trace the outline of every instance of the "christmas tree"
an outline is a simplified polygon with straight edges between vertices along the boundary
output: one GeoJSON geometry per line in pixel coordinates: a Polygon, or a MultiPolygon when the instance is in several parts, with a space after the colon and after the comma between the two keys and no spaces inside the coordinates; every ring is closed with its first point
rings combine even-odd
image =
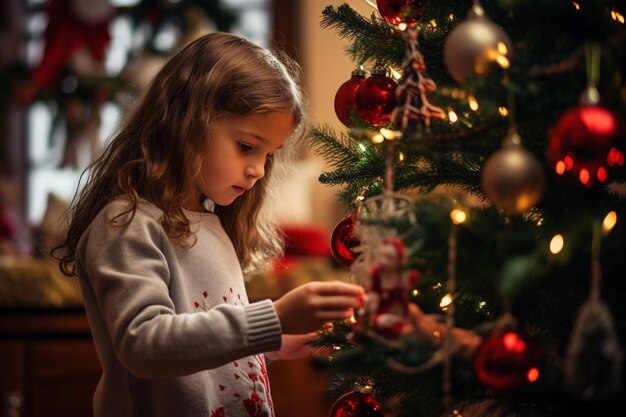
{"type": "Polygon", "coordinates": [[[626,147],[626,7],[622,1],[493,0],[473,1],[377,0],[372,16],[362,16],[348,5],[325,8],[321,24],[351,42],[346,52],[356,69],[338,89],[333,106],[345,131],[319,126],[311,131],[311,144],[332,168],[319,176],[322,183],[339,186],[348,214],[336,224],[332,237],[333,256],[368,293],[352,322],[330,325],[316,342],[335,349],[328,365],[332,373],[331,390],[338,399],[330,413],[332,417],[365,416],[518,415],[539,416],[606,415],[626,409],[623,350],[626,331],[624,263],[626,224],[624,151],[626,147]]]}

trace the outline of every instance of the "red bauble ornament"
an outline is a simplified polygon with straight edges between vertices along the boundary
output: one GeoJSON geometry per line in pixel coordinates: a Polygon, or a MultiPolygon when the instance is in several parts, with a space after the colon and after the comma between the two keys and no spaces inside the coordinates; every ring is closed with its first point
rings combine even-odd
{"type": "Polygon", "coordinates": [[[351,78],[342,84],[337,91],[334,100],[334,107],[336,115],[341,122],[348,127],[350,127],[356,115],[356,105],[355,101],[356,97],[356,92],[361,83],[366,79],[365,70],[359,69],[352,72],[351,78]]]}
{"type": "Polygon", "coordinates": [[[376,3],[378,10],[382,17],[389,22],[396,25],[403,23],[410,26],[415,24],[417,20],[421,19],[425,14],[424,6],[425,0],[377,0],[376,3]]]}
{"type": "Polygon", "coordinates": [[[396,99],[395,90],[397,86],[396,82],[392,79],[386,76],[386,72],[384,68],[377,67],[372,71],[372,75],[361,83],[356,92],[356,111],[360,118],[365,122],[373,126],[383,126],[388,124],[391,120],[391,113],[396,105],[396,99]]]}
{"type": "Polygon", "coordinates": [[[530,341],[517,331],[509,327],[505,327],[494,330],[478,349],[473,364],[476,377],[484,386],[499,394],[508,394],[521,389],[536,381],[540,377],[539,366],[541,358],[540,352],[530,341]]]}
{"type": "Polygon", "coordinates": [[[352,249],[360,244],[360,242],[353,234],[355,213],[353,213],[340,220],[338,224],[333,229],[331,237],[331,252],[334,259],[342,266],[348,269],[356,259],[357,255],[352,249]]]}
{"type": "Polygon", "coordinates": [[[329,414],[329,417],[384,417],[384,415],[381,404],[369,393],[363,393],[355,390],[340,397],[333,405],[329,414]]]}
{"type": "Polygon", "coordinates": [[[568,110],[557,122],[550,131],[547,155],[558,175],[572,175],[585,186],[590,187],[607,181],[609,173],[612,169],[624,166],[624,145],[626,141],[626,130],[623,123],[618,116],[606,108],[595,105],[582,105],[568,110]]]}

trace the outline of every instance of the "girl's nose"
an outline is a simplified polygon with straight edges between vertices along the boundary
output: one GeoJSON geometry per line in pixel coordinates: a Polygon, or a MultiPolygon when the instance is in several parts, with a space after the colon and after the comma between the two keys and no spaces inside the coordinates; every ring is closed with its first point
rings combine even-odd
{"type": "Polygon", "coordinates": [[[265,174],[264,161],[262,162],[256,162],[253,164],[248,165],[245,172],[246,176],[252,177],[256,179],[261,179],[265,174]]]}

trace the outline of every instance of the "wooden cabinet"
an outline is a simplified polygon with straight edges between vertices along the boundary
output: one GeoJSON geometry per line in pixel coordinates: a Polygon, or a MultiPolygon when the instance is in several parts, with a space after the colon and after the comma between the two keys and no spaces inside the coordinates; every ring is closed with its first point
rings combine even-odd
{"type": "Polygon", "coordinates": [[[0,311],[0,393],[5,400],[9,395],[16,395],[22,398],[22,406],[19,415],[23,417],[87,417],[92,415],[92,398],[101,370],[91,338],[88,324],[83,310],[73,310],[29,311],[0,311]]]}

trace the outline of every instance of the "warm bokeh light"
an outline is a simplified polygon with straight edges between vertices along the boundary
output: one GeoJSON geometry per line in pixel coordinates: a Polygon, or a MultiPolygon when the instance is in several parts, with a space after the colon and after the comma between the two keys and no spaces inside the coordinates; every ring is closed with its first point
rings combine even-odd
{"type": "Polygon", "coordinates": [[[561,234],[557,234],[551,239],[550,244],[550,251],[552,254],[556,254],[560,253],[564,246],[564,239],[562,235],[561,234]]]}
{"type": "Polygon", "coordinates": [[[608,175],[606,170],[604,167],[600,166],[597,171],[596,174],[597,177],[600,182],[602,182],[606,181],[608,175]]]}
{"type": "Polygon", "coordinates": [[[455,209],[451,211],[450,216],[450,217],[452,221],[455,225],[461,224],[465,222],[467,218],[467,213],[460,209],[455,209]]]}
{"type": "Polygon", "coordinates": [[[451,294],[446,294],[441,300],[439,306],[444,310],[446,310],[451,303],[452,303],[453,299],[451,294]]]}
{"type": "Polygon", "coordinates": [[[572,156],[571,155],[567,155],[563,160],[565,165],[565,170],[569,171],[572,170],[574,164],[574,160],[572,156]]]}
{"type": "Polygon", "coordinates": [[[556,165],[556,173],[560,175],[564,174],[565,170],[565,163],[562,161],[558,161],[556,165]]]}
{"type": "Polygon", "coordinates": [[[589,106],[580,109],[579,115],[581,120],[590,133],[599,136],[610,135],[616,130],[616,121],[614,116],[604,108],[595,106],[589,106]]]}
{"type": "Polygon", "coordinates": [[[509,111],[506,107],[502,106],[498,108],[498,113],[503,117],[505,117],[509,115],[509,111]]]}
{"type": "Polygon", "coordinates": [[[468,99],[468,103],[471,110],[476,111],[478,110],[479,106],[478,101],[472,96],[471,95],[468,99]]]}
{"type": "Polygon", "coordinates": [[[614,147],[612,147],[609,151],[607,155],[607,162],[610,167],[616,166],[623,166],[625,161],[624,153],[618,149],[614,147]]]}
{"type": "Polygon", "coordinates": [[[382,134],[385,139],[389,140],[393,140],[398,139],[402,137],[402,132],[400,131],[383,128],[380,129],[380,134],[382,134]]]}
{"type": "Polygon", "coordinates": [[[383,143],[385,139],[383,135],[379,133],[378,133],[374,135],[373,135],[371,139],[372,143],[378,144],[383,143]]]}
{"type": "Polygon", "coordinates": [[[625,22],[625,19],[623,15],[616,10],[612,9],[611,14],[612,19],[622,24],[626,23],[625,22]]]}
{"type": "Polygon", "coordinates": [[[580,10],[581,7],[579,3],[575,2],[572,2],[572,4],[576,10],[580,10]]]}
{"type": "Polygon", "coordinates": [[[502,341],[504,346],[508,351],[512,352],[523,353],[526,349],[526,342],[520,338],[518,334],[514,332],[508,332],[502,336],[502,341]]]}
{"type": "Polygon", "coordinates": [[[590,179],[590,175],[587,169],[586,168],[582,168],[579,173],[579,178],[580,182],[584,185],[586,185],[589,183],[590,179]]]}
{"type": "Polygon", "coordinates": [[[603,228],[603,231],[606,233],[610,232],[616,224],[617,222],[617,215],[615,211],[610,211],[605,217],[602,224],[603,228]]]}
{"type": "Polygon", "coordinates": [[[537,368],[533,367],[534,368],[530,368],[527,373],[527,378],[530,383],[534,382],[539,378],[540,374],[539,370],[537,368]]]}
{"type": "Polygon", "coordinates": [[[448,116],[450,123],[454,123],[458,121],[458,117],[456,113],[451,109],[448,112],[448,116]]]}

